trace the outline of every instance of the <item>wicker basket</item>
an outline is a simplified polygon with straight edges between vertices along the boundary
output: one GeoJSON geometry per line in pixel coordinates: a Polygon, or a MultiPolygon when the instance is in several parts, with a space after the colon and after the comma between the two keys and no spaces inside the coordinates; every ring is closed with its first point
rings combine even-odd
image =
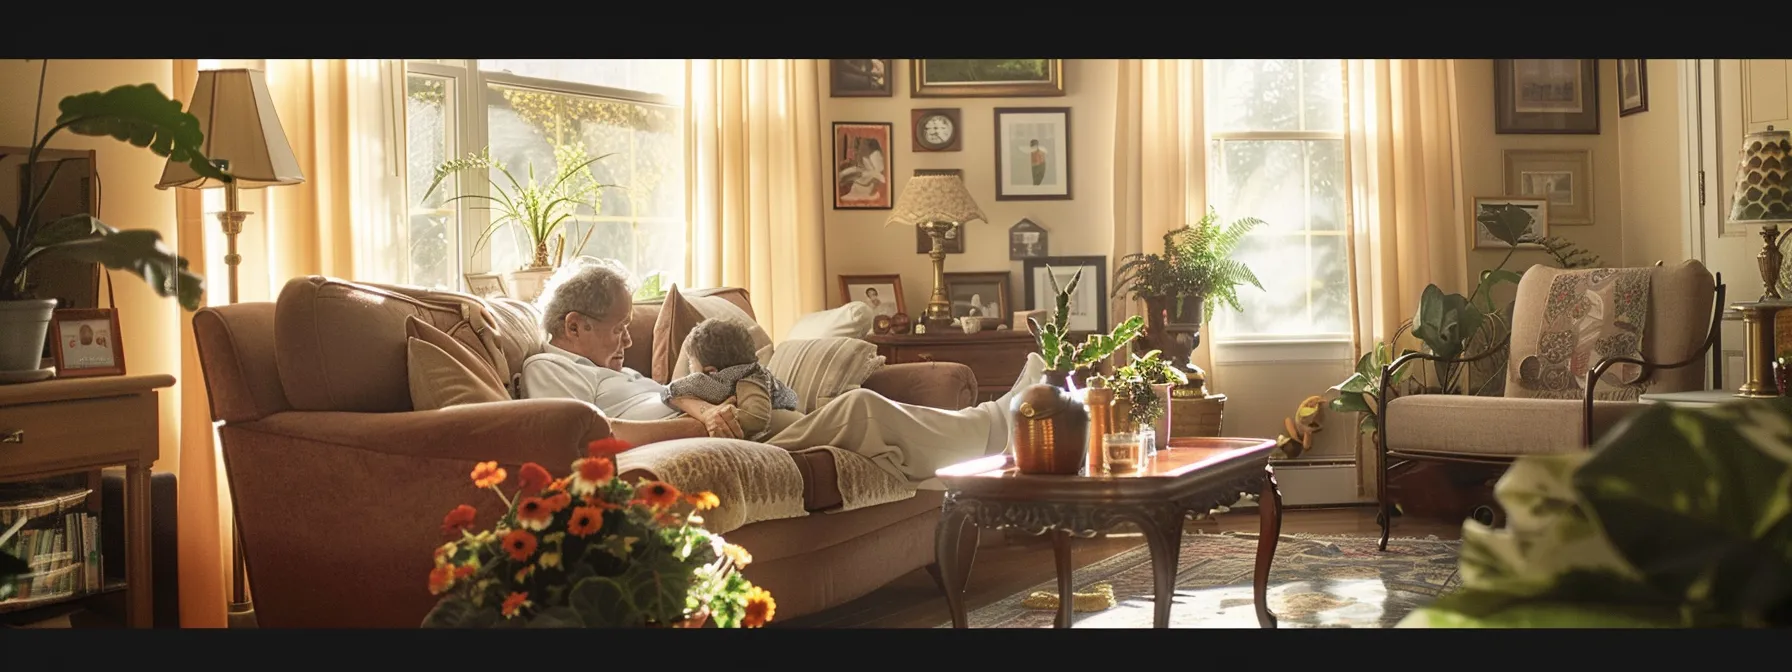
{"type": "Polygon", "coordinates": [[[1223,409],[1226,399],[1225,394],[1211,394],[1201,398],[1171,398],[1171,437],[1221,437],[1223,409]]]}

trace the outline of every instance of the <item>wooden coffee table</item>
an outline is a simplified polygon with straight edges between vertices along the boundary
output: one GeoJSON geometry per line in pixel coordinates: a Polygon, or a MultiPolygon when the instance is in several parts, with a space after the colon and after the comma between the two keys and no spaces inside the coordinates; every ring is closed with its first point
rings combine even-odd
{"type": "Polygon", "coordinates": [[[956,628],[968,627],[963,591],[974,555],[975,542],[960,556],[965,523],[987,529],[1013,528],[1029,534],[1053,533],[1060,607],[1055,626],[1068,629],[1072,622],[1070,537],[1092,537],[1123,522],[1134,522],[1146,537],[1154,571],[1154,628],[1169,627],[1184,519],[1208,515],[1217,507],[1234,503],[1242,493],[1259,493],[1260,533],[1253,580],[1255,607],[1261,627],[1274,628],[1277,622],[1267,605],[1268,574],[1281,527],[1281,498],[1269,459],[1274,440],[1242,438],[1182,438],[1160,451],[1137,474],[1082,476],[1026,475],[1017,473],[1008,455],[995,455],[951,466],[936,472],[947,488],[936,536],[938,576],[956,628]]]}

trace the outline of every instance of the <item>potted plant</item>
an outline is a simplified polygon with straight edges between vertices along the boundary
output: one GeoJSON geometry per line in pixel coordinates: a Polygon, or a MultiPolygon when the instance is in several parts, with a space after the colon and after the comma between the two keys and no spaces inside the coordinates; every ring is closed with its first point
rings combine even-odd
{"type": "MultiPolygon", "coordinates": [[[[521,181],[503,163],[492,159],[488,148],[464,158],[449,160],[438,166],[422,200],[427,200],[448,177],[469,170],[480,170],[487,180],[490,194],[461,194],[444,201],[444,205],[464,199],[483,200],[491,214],[490,223],[475,240],[475,252],[507,224],[517,224],[522,230],[532,251],[531,259],[523,268],[500,271],[518,299],[532,301],[556,266],[561,252],[552,249],[551,244],[564,245],[563,227],[577,216],[581,206],[595,213],[601,210],[602,189],[618,186],[599,183],[589,167],[610,155],[588,158],[581,143],[556,144],[554,151],[556,170],[539,183],[534,165],[529,165],[521,181]],[[492,177],[494,169],[503,180],[492,177]]],[[[572,250],[582,250],[595,230],[593,226],[572,250]]]]}
{"type": "Polygon", "coordinates": [[[1204,308],[1209,300],[1241,312],[1237,294],[1238,286],[1248,284],[1262,290],[1262,285],[1249,267],[1230,257],[1251,230],[1263,224],[1260,219],[1245,217],[1224,225],[1212,208],[1199,221],[1173,229],[1163,235],[1163,253],[1136,253],[1123,256],[1115,271],[1114,297],[1130,292],[1131,298],[1145,302],[1148,321],[1143,340],[1152,348],[1168,353],[1176,368],[1189,368],[1188,356],[1199,343],[1199,332],[1205,320],[1204,308]],[[1173,333],[1189,334],[1186,339],[1175,339],[1173,333]]]}
{"type": "Polygon", "coordinates": [[[1042,357],[1047,362],[1046,380],[1049,385],[1068,391],[1073,391],[1072,373],[1103,361],[1136,338],[1145,324],[1144,319],[1133,315],[1106,334],[1090,334],[1081,345],[1076,343],[1068,330],[1069,312],[1071,299],[1082,278],[1082,269],[1078,270],[1066,285],[1060,287],[1054,274],[1048,265],[1047,277],[1055,297],[1054,311],[1045,324],[1040,324],[1036,319],[1027,318],[1042,357]]]}
{"type": "Polygon", "coordinates": [[[1044,325],[1030,317],[1028,322],[1047,366],[1043,382],[1028,387],[1011,402],[1015,420],[1011,444],[1017,471],[1030,474],[1077,474],[1087,464],[1090,415],[1082,393],[1076,390],[1072,377],[1074,372],[1094,366],[1135,339],[1145,323],[1140,316],[1130,317],[1106,334],[1089,334],[1081,344],[1075,342],[1068,328],[1070,301],[1083,276],[1079,269],[1062,288],[1048,266],[1047,276],[1055,296],[1054,310],[1044,325]]]}
{"type": "MultiPolygon", "coordinates": [[[[39,370],[48,324],[57,301],[35,297],[27,277],[34,262],[57,257],[101,264],[110,269],[128,271],[144,279],[161,296],[174,296],[186,311],[198,310],[203,292],[203,279],[187,270],[188,262],[165,247],[159,232],[149,229],[115,229],[89,214],[70,215],[46,222],[37,215],[62,163],[54,161],[43,187],[36,187],[40,155],[61,131],[92,137],[112,137],[149,150],[157,155],[188,164],[197,174],[225,181],[232,179],[201,153],[203,134],[197,119],[151,84],[138,84],[68,96],[59,101],[60,114],[50,128],[32,142],[22,168],[22,178],[27,187],[13,220],[0,213],[0,225],[10,245],[0,265],[0,373],[39,370]]],[[[42,106],[41,81],[36,108],[42,106]]]]}
{"type": "Polygon", "coordinates": [[[1160,357],[1160,351],[1152,350],[1142,355],[1134,353],[1127,364],[1116,368],[1113,373],[1103,377],[1115,392],[1114,417],[1124,423],[1123,430],[1133,431],[1141,427],[1151,426],[1158,437],[1169,437],[1167,406],[1171,387],[1187,382],[1186,376],[1169,362],[1160,357]]]}
{"type": "Polygon", "coordinates": [[[426,627],[703,627],[760,627],[773,618],[776,604],[768,592],[748,581],[739,570],[751,563],[751,555],[703,528],[697,512],[719,504],[713,493],[682,494],[669,483],[644,480],[632,486],[618,479],[612,456],[630,446],[615,438],[591,442],[586,457],[573,462],[571,475],[557,479],[535,462],[521,465],[513,492],[499,488],[509,475],[493,461],[476,464],[470,474],[474,487],[494,493],[505,508],[492,530],[471,531],[478,511],[468,504],[457,507],[442,520],[443,532],[453,538],[436,550],[427,586],[441,599],[422,624],[426,627]]]}

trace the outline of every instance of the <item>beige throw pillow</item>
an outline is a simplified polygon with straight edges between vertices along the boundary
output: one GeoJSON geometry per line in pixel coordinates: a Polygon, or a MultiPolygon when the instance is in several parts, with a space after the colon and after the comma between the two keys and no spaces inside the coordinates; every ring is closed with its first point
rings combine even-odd
{"type": "Polygon", "coordinates": [[[784,341],[776,345],[766,366],[783,382],[792,388],[798,398],[798,411],[806,414],[819,408],[838,395],[860,387],[869,376],[884,365],[886,359],[878,353],[875,344],[860,339],[841,337],[784,341]]]}
{"type": "Polygon", "coordinates": [[[475,353],[463,343],[412,315],[406,319],[407,343],[407,373],[413,410],[434,410],[456,405],[510,400],[505,386],[490,363],[475,353]]]}

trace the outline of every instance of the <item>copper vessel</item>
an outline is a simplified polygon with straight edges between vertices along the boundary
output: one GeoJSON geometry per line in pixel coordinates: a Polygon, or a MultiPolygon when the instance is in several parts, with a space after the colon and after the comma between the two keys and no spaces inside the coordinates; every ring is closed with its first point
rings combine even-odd
{"type": "Polygon", "coordinates": [[[1115,390],[1108,388],[1100,378],[1092,380],[1089,387],[1083,390],[1084,404],[1090,418],[1088,433],[1087,466],[1084,475],[1100,475],[1104,469],[1103,460],[1104,437],[1108,434],[1119,430],[1115,429],[1115,390]]]}
{"type": "Polygon", "coordinates": [[[1013,433],[1012,442],[1016,469],[1023,474],[1058,475],[1078,475],[1087,467],[1089,455],[1089,411],[1072,392],[1044,383],[1030,386],[1017,395],[1011,405],[1013,433]]]}

